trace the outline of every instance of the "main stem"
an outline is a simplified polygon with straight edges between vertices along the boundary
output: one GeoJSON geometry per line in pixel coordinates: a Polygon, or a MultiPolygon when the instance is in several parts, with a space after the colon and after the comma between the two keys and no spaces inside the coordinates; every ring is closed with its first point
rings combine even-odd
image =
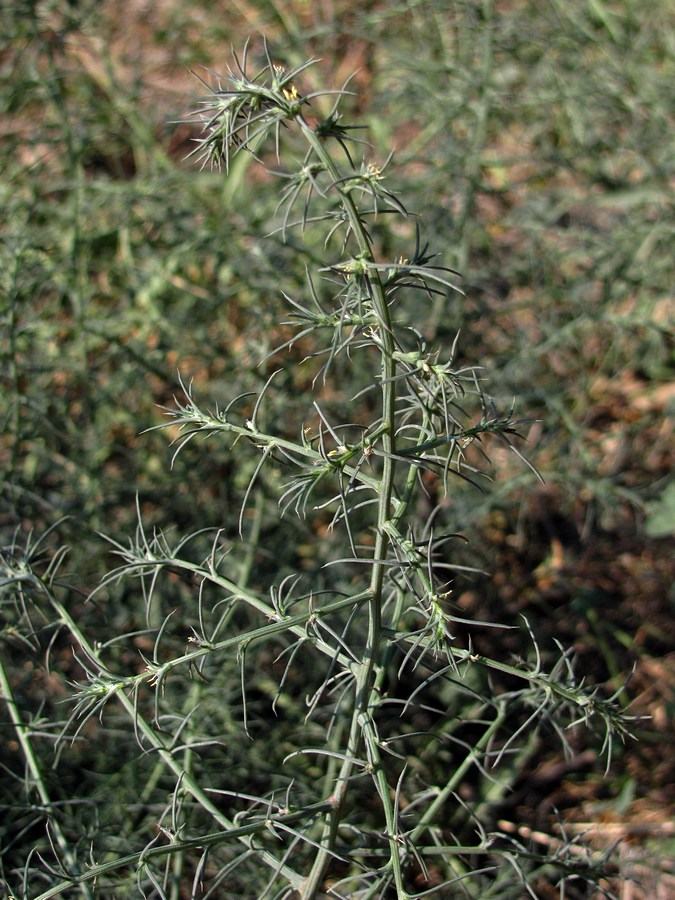
{"type": "MultiPolygon", "coordinates": [[[[370,296],[379,324],[379,340],[381,344],[381,387],[383,432],[382,437],[383,465],[379,488],[376,540],[373,553],[367,636],[361,663],[356,674],[355,694],[351,725],[343,762],[331,798],[332,808],[324,825],[320,848],[302,891],[302,897],[311,900],[318,892],[335,846],[345,797],[363,742],[363,722],[369,720],[372,695],[377,675],[382,633],[382,593],[389,540],[384,526],[390,520],[395,468],[395,386],[396,362],[393,355],[395,347],[386,295],[379,273],[372,268],[367,274],[370,296]]],[[[342,187],[342,175],[323,143],[301,115],[297,121],[305,137],[341,195],[343,207],[349,218],[351,229],[358,246],[359,256],[365,263],[375,262],[371,243],[350,190],[342,187]]]]}

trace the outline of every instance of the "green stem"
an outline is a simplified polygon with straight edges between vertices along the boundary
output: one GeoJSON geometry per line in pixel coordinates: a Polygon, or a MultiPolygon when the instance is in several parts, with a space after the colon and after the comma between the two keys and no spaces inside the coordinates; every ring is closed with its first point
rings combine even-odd
{"type": "MultiPolygon", "coordinates": [[[[351,726],[343,763],[331,797],[332,811],[325,826],[321,845],[301,895],[309,900],[317,895],[335,845],[347,790],[363,741],[363,723],[372,721],[371,706],[380,657],[382,634],[382,595],[389,539],[385,526],[391,517],[392,497],[396,466],[395,447],[396,359],[392,325],[386,294],[379,272],[370,268],[367,273],[370,296],[379,325],[377,339],[381,346],[381,381],[383,466],[378,488],[378,501],[376,539],[372,562],[370,589],[368,628],[362,660],[356,671],[355,695],[351,726]]],[[[306,139],[332,179],[348,218],[358,249],[359,258],[365,263],[375,262],[372,246],[360,213],[339,169],[323,143],[301,115],[296,120],[306,139]]]]}
{"type": "MultiPolygon", "coordinates": [[[[19,709],[14,698],[4,667],[0,661],[0,692],[6,704],[25,762],[28,771],[32,778],[34,787],[40,799],[42,808],[47,816],[49,825],[63,856],[62,863],[79,876],[82,871],[75,856],[71,851],[67,840],[57,820],[52,814],[53,805],[45,783],[37,756],[32,745],[29,728],[22,721],[19,709]]],[[[86,885],[80,884],[80,891],[82,896],[91,900],[93,896],[86,885]]]]}

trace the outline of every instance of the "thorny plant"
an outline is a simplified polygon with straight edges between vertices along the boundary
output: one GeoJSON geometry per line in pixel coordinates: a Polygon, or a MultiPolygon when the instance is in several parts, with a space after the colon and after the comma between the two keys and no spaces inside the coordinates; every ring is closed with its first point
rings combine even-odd
{"type": "MultiPolygon", "coordinates": [[[[255,456],[238,523],[250,546],[260,542],[255,505],[265,500],[279,470],[291,474],[277,492],[279,515],[311,520],[332,509],[330,550],[318,552],[316,571],[287,572],[263,591],[233,563],[237,536],[215,532],[206,557],[189,548],[203,546],[204,533],[171,543],[160,529],[148,534],[141,520],[130,544],[113,543],[121,562],[94,593],[99,597],[124,578],[140,580],[148,618],[143,666],[125,674],[117,639],[104,644],[91,638],[69,612],[56,578],[60,557],[39,578],[34,546],[3,555],[2,589],[27,635],[33,633],[31,603],[50,614],[75,643],[77,659],[86,675],[59,743],[61,754],[118,703],[156,769],[139,803],[150,806],[154,787],[172,785],[145,847],[119,839],[118,851],[98,855],[95,840],[86,860],[48,814],[52,861],[43,853],[28,861],[17,893],[45,900],[71,890],[85,896],[113,896],[119,880],[133,873],[144,897],[204,896],[312,897],[514,896],[533,895],[531,880],[545,873],[563,887],[570,880],[596,881],[607,860],[564,841],[547,857],[490,828],[485,799],[473,806],[461,788],[470,782],[477,797],[499,796],[501,771],[539,728],[558,733],[564,744],[568,728],[600,724],[609,761],[613,737],[625,737],[628,723],[614,697],[605,700],[576,680],[570,656],[561,649],[557,666],[546,672],[533,637],[533,661],[491,658],[477,651],[468,634],[500,623],[471,623],[452,603],[452,540],[443,523],[455,479],[481,480],[495,440],[525,460],[515,445],[524,422],[497,411],[475,370],[455,366],[456,347],[429,350],[410,313],[421,323],[426,304],[459,289],[456,273],[436,263],[403,203],[384,185],[383,166],[357,156],[370,150],[354,126],[343,124],[338,105],[347,90],[304,94],[301,79],[311,61],[288,72],[273,62],[266,45],[262,68],[251,76],[248,48],[223,80],[201,82],[207,93],[195,116],[204,128],[195,152],[204,165],[228,169],[237,153],[262,162],[273,144],[272,174],[282,177],[279,231],[322,229],[329,263],[307,276],[305,296],[284,296],[289,309],[274,360],[301,343],[315,372],[306,420],[271,427],[266,402],[276,389],[274,372],[258,396],[240,395],[212,413],[201,408],[187,384],[184,399],[167,411],[180,449],[198,435],[228,438],[239,460],[246,450],[255,456]],[[265,711],[267,748],[283,733],[277,773],[229,772],[225,733],[198,712],[212,690],[241,718],[235,729],[259,742],[264,735],[251,724],[250,672],[261,667],[277,682],[265,711]],[[381,260],[373,226],[386,215],[400,241],[411,241],[407,256],[381,260]],[[350,422],[338,422],[321,398],[324,386],[342,381],[353,394],[350,422]],[[163,584],[181,578],[198,611],[164,610],[163,584]],[[305,146],[297,171],[275,171],[288,156],[286,141],[305,146]],[[319,115],[322,93],[335,96],[327,115],[319,115]],[[444,753],[445,780],[429,760],[444,753]],[[419,508],[433,509],[420,521],[419,508]]],[[[44,811],[51,809],[49,790],[31,746],[32,727],[23,722],[3,669],[3,692],[44,811]]]]}

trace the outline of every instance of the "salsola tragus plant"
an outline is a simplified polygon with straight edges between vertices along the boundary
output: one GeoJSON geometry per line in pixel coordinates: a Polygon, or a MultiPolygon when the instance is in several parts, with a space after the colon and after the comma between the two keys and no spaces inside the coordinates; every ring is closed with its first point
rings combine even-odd
{"type": "Polygon", "coordinates": [[[168,414],[179,450],[196,437],[228,441],[237,464],[246,475],[236,531],[225,527],[172,540],[167,530],[139,528],[130,543],[112,542],[120,560],[95,593],[99,603],[121,582],[146,606],[147,629],[103,642],[71,615],[66,587],[58,583],[59,556],[38,577],[35,544],[4,558],[4,585],[16,603],[17,619],[30,624],[38,608],[66,630],[86,677],[76,689],[72,713],[59,739],[59,760],[100,726],[120,747],[120,765],[139,788],[125,791],[123,778],[80,836],[64,829],[33,747],[40,723],[24,723],[3,674],[3,691],[48,823],[50,842],[28,860],[13,892],[42,899],[55,896],[257,897],[524,896],[535,880],[597,879],[606,861],[560,840],[546,856],[495,829],[489,806],[509,784],[520,750],[540,729],[565,741],[565,729],[577,723],[601,724],[607,748],[627,727],[613,699],[603,699],[577,682],[567,653],[547,670],[534,643],[532,661],[485,656],[471,637],[500,623],[473,623],[453,605],[453,531],[447,500],[457,485],[483,479],[495,441],[520,456],[517,419],[498,412],[476,370],[455,364],[456,348],[426,347],[423,318],[431,300],[458,291],[457,274],[439,264],[422,239],[415,218],[385,183],[384,168],[365,158],[370,149],[338,111],[346,91],[303,93],[308,63],[288,71],[275,64],[265,46],[261,68],[252,75],[247,50],[225,77],[210,85],[196,115],[204,130],[195,151],[204,164],[228,171],[235,154],[245,154],[282,180],[276,233],[323,240],[325,263],[308,269],[304,291],[285,292],[278,343],[267,356],[269,376],[258,394],[242,393],[212,411],[202,408],[190,385],[168,414]],[[305,365],[311,373],[304,412],[280,371],[305,365]],[[378,235],[383,227],[400,246],[398,254],[384,259],[378,235]],[[111,813],[117,799],[128,811],[121,824],[111,813]],[[273,540],[277,526],[299,546],[273,540]]]}

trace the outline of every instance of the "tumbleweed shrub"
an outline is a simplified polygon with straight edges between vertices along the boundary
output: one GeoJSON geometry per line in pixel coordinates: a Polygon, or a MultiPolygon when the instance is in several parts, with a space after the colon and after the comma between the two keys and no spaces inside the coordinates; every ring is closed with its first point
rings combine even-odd
{"type": "Polygon", "coordinates": [[[580,726],[596,730],[610,765],[613,739],[626,736],[628,723],[617,700],[585,687],[564,647],[547,667],[532,633],[528,658],[482,654],[474,643],[487,630],[509,635],[503,623],[468,619],[454,601],[453,586],[462,573],[452,550],[465,538],[445,521],[456,484],[478,491],[491,472],[491,457],[506,448],[535,480],[520,434],[530,425],[491,400],[482,368],[455,363],[460,337],[434,347],[425,339],[425,318],[441,304],[463,302],[460,278],[432,249],[416,216],[389,186],[390,159],[375,161],[364,132],[341,115],[350,87],[304,91],[311,60],[286,69],[264,45],[236,56],[226,75],[199,74],[204,97],[191,119],[202,129],[194,153],[204,167],[242,178],[260,166],[259,191],[277,193],[278,203],[259,239],[284,240],[290,249],[279,254],[279,312],[271,324],[260,314],[260,376],[212,407],[202,403],[195,385],[185,378],[164,411],[176,467],[187,453],[194,467],[223,443],[238,477],[220,526],[180,534],[172,523],[146,522],[139,501],[136,531],[126,540],[108,538],[117,562],[88,600],[96,615],[80,620],[67,600],[73,591],[61,574],[65,551],[43,555],[46,537],[19,542],[3,558],[4,601],[16,652],[45,653],[53,666],[67,656],[78,677],[29,722],[3,668],[2,691],[37,808],[27,803],[18,831],[34,839],[34,853],[2,873],[14,896],[303,897],[524,896],[541,882],[581,891],[608,875],[608,858],[563,838],[542,853],[499,829],[491,813],[535,740],[562,742],[580,726]],[[106,632],[106,611],[123,595],[126,608],[144,606],[146,627],[106,632]],[[72,773],[63,785],[54,776],[72,754],[98,777],[100,788],[82,796],[72,773]],[[288,252],[306,271],[304,283],[283,287],[288,252]],[[97,770],[97,747],[115,745],[114,767],[97,770]],[[46,737],[56,748],[54,772],[35,749],[46,737]],[[53,713],[58,700],[71,710],[64,726],[53,713]]]}

